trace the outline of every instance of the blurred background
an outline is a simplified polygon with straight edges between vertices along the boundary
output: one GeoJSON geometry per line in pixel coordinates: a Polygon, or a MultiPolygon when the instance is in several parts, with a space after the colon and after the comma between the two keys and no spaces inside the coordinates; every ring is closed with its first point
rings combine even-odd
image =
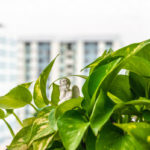
{"type": "MultiPolygon", "coordinates": [[[[78,74],[88,74],[88,70],[81,72],[80,71],[83,67],[91,62],[101,55],[104,50],[108,50],[111,48],[115,50],[130,43],[137,42],[150,38],[150,1],[148,0],[90,0],[10,0],[0,0],[0,94],[1,96],[7,93],[12,88],[19,84],[30,81],[35,81],[41,72],[55,56],[59,53],[60,55],[56,62],[52,73],[49,79],[47,86],[54,80],[65,75],[78,74]]],[[[0,150],[10,143],[12,138],[5,124],[0,119],[0,150]]],[[[15,111],[22,120],[27,117],[32,115],[33,111],[29,106],[15,111]]],[[[13,117],[11,116],[6,119],[12,126],[16,133],[20,128],[13,117]]],[[[71,78],[72,84],[76,84],[81,88],[83,81],[79,78],[71,78]]]]}

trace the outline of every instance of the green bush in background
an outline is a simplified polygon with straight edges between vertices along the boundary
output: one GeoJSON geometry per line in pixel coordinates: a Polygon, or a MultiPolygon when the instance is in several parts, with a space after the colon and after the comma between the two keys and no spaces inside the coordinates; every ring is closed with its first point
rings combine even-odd
{"type": "Polygon", "coordinates": [[[27,83],[17,86],[4,96],[0,97],[0,118],[5,122],[14,138],[8,148],[8,150],[77,150],[150,150],[150,40],[146,40],[146,41],[129,45],[113,52],[111,51],[105,51],[102,56],[98,58],[93,62],[84,68],[90,68],[89,76],[78,76],[85,79],[85,82],[82,88],[83,97],[80,97],[68,100],[58,105],[59,99],[59,90],[58,85],[54,82],[51,84],[53,88],[51,95],[51,100],[48,99],[46,95],[46,84],[48,77],[56,58],[47,66],[36,81],[33,94],[33,103],[32,100],[32,95],[28,89],[31,83],[27,83]],[[22,123],[13,110],[25,106],[30,105],[36,110],[36,116],[25,119],[22,123]],[[22,129],[15,135],[11,127],[5,119],[9,115],[14,115],[22,127],[22,129]],[[123,74],[119,74],[122,69],[127,72],[123,74]]]}

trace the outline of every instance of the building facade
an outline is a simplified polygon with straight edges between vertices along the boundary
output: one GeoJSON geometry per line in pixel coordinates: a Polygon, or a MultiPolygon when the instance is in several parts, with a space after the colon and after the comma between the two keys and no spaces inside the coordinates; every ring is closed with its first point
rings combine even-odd
{"type": "MultiPolygon", "coordinates": [[[[111,48],[114,50],[118,49],[120,46],[120,41],[119,37],[115,36],[82,36],[80,37],[61,37],[57,38],[53,37],[22,37],[20,40],[20,57],[22,61],[20,68],[24,68],[24,70],[20,69],[21,70],[20,75],[20,79],[23,81],[35,81],[38,77],[42,71],[57,54],[60,54],[56,61],[51,73],[50,78],[48,84],[58,78],[63,76],[72,75],[82,74],[87,75],[88,73],[88,69],[82,72],[80,72],[81,69],[93,61],[98,57],[105,51],[103,50],[107,50],[111,48]]],[[[77,77],[73,77],[71,78],[72,84],[76,84],[80,87],[81,87],[83,83],[82,79],[81,79],[77,77]]]]}
{"type": "MultiPolygon", "coordinates": [[[[1,25],[0,26],[0,96],[2,96],[7,93],[10,89],[16,86],[18,82],[18,44],[17,39],[14,35],[14,34],[9,31],[8,29],[1,25]]],[[[10,141],[12,138],[7,127],[3,121],[1,119],[0,121],[0,149],[3,149],[3,146],[7,145],[10,141]]],[[[8,117],[6,119],[13,127],[15,131],[16,131],[18,127],[16,124],[15,118],[11,117],[12,118],[8,117]]]]}

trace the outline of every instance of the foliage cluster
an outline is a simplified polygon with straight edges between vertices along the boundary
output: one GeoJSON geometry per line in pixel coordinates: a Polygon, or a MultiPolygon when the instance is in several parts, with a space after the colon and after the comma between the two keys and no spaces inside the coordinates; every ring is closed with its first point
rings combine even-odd
{"type": "Polygon", "coordinates": [[[83,95],[84,96],[68,100],[58,105],[59,99],[59,87],[54,81],[51,85],[53,88],[50,101],[46,95],[46,84],[48,77],[56,58],[47,66],[36,81],[33,93],[33,103],[32,100],[32,94],[28,89],[31,83],[26,83],[18,86],[13,89],[7,94],[1,97],[0,98],[0,117],[7,125],[11,133],[14,137],[11,143],[8,147],[8,150],[77,150],[146,150],[150,149],[150,40],[132,44],[115,51],[105,51],[102,56],[98,58],[83,69],[88,68],[90,69],[88,76],[79,75],[78,77],[84,78],[85,82],[82,88],[83,95]],[[13,110],[24,106],[27,105],[31,105],[36,111],[36,115],[31,118],[26,118],[22,123],[13,110]],[[11,127],[4,117],[13,114],[21,125],[22,129],[15,135],[11,127]],[[122,70],[126,73],[121,74],[122,70]]]}

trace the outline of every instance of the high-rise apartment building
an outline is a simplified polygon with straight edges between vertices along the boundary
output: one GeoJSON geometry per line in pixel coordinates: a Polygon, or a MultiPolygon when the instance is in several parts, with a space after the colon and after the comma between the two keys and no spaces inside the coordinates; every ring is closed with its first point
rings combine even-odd
{"type": "MultiPolygon", "coordinates": [[[[60,54],[55,63],[55,65],[52,71],[52,75],[50,77],[49,83],[54,80],[60,77],[73,74],[83,74],[87,75],[88,73],[88,69],[82,72],[80,72],[81,69],[93,61],[102,54],[104,50],[109,50],[107,49],[111,48],[115,50],[119,48],[120,46],[120,39],[116,36],[82,36],[80,37],[61,37],[57,38],[47,37],[25,37],[21,38],[20,43],[20,56],[22,60],[22,63],[20,67],[24,69],[25,70],[19,69],[23,72],[20,72],[20,79],[24,81],[34,81],[38,77],[41,72],[48,64],[57,54],[60,54]]],[[[80,78],[73,77],[72,79],[72,83],[81,86],[83,82],[80,78]]]]}

